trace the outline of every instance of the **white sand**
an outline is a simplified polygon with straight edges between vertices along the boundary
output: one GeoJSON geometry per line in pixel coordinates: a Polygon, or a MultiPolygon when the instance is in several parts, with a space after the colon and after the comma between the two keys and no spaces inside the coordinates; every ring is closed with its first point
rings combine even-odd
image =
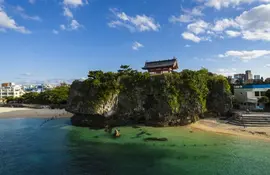
{"type": "Polygon", "coordinates": [[[221,121],[217,119],[202,119],[196,123],[189,126],[192,129],[197,129],[205,131],[213,132],[217,133],[233,135],[261,139],[270,141],[270,127],[246,127],[227,124],[223,121],[221,121]]]}
{"type": "Polygon", "coordinates": [[[31,110],[33,109],[27,108],[16,108],[4,107],[0,107],[0,113],[11,112],[18,111],[27,110],[31,110]]]}
{"type": "Polygon", "coordinates": [[[43,118],[58,117],[71,117],[72,115],[72,114],[67,112],[63,109],[40,109],[22,108],[16,108],[0,107],[0,118],[18,118],[16,117],[25,118],[43,118]]]}

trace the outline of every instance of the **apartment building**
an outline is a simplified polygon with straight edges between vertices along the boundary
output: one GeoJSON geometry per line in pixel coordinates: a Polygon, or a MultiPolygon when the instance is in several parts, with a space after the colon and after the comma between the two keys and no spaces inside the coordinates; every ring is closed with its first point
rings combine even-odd
{"type": "Polygon", "coordinates": [[[24,93],[25,95],[25,93],[21,86],[17,85],[16,85],[13,83],[3,83],[0,88],[0,99],[3,99],[9,97],[19,97],[23,95],[24,93]]]}
{"type": "Polygon", "coordinates": [[[265,96],[266,91],[270,89],[270,84],[262,84],[258,85],[251,85],[235,86],[234,89],[234,96],[235,100],[239,103],[241,109],[248,109],[252,110],[257,109],[262,109],[264,108],[264,104],[262,104],[258,103],[258,101],[261,97],[265,96]]]}

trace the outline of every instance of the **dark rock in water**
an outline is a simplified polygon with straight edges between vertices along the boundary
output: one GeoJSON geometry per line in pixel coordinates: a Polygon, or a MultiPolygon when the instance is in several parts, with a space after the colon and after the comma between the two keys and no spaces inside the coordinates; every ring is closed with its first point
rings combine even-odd
{"type": "Polygon", "coordinates": [[[120,132],[118,131],[120,130],[115,129],[113,136],[116,138],[121,136],[120,132]]]}
{"type": "Polygon", "coordinates": [[[139,137],[145,134],[147,132],[144,131],[142,131],[135,136],[139,137]]]}
{"type": "Polygon", "coordinates": [[[150,138],[145,138],[144,141],[168,141],[168,139],[166,138],[160,138],[152,137],[148,137],[150,138]]]}

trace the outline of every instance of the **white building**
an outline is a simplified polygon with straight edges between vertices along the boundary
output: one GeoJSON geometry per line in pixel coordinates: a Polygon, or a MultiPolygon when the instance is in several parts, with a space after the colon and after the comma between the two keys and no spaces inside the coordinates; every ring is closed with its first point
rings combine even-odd
{"type": "Polygon", "coordinates": [[[262,96],[265,96],[265,92],[270,89],[270,84],[263,84],[259,85],[251,85],[235,86],[234,89],[234,96],[235,100],[239,103],[240,107],[240,109],[248,109],[252,110],[257,109],[262,109],[264,108],[264,104],[259,104],[258,101],[262,96]]]}
{"type": "Polygon", "coordinates": [[[260,80],[261,79],[260,75],[254,75],[254,79],[256,80],[260,80]]]}
{"type": "Polygon", "coordinates": [[[3,99],[9,97],[19,97],[23,95],[24,93],[25,95],[25,93],[22,87],[18,85],[13,84],[5,85],[4,87],[2,83],[2,86],[0,88],[0,99],[3,99]]]}

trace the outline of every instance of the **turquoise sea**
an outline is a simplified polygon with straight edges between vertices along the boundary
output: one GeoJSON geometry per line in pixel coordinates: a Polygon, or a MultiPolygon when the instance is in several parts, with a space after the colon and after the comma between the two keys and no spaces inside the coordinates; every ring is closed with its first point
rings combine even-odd
{"type": "Polygon", "coordinates": [[[97,131],[86,128],[77,128],[70,126],[69,119],[59,119],[51,121],[41,126],[39,125],[46,119],[0,119],[0,175],[45,175],[49,174],[62,175],[135,175],[270,175],[270,142],[259,140],[253,140],[226,135],[222,135],[195,130],[192,132],[188,127],[174,128],[157,128],[143,127],[139,128],[125,127],[118,128],[122,135],[116,140],[102,130],[97,131]],[[164,137],[168,138],[168,142],[145,142],[143,139],[148,137],[164,137]]]}

